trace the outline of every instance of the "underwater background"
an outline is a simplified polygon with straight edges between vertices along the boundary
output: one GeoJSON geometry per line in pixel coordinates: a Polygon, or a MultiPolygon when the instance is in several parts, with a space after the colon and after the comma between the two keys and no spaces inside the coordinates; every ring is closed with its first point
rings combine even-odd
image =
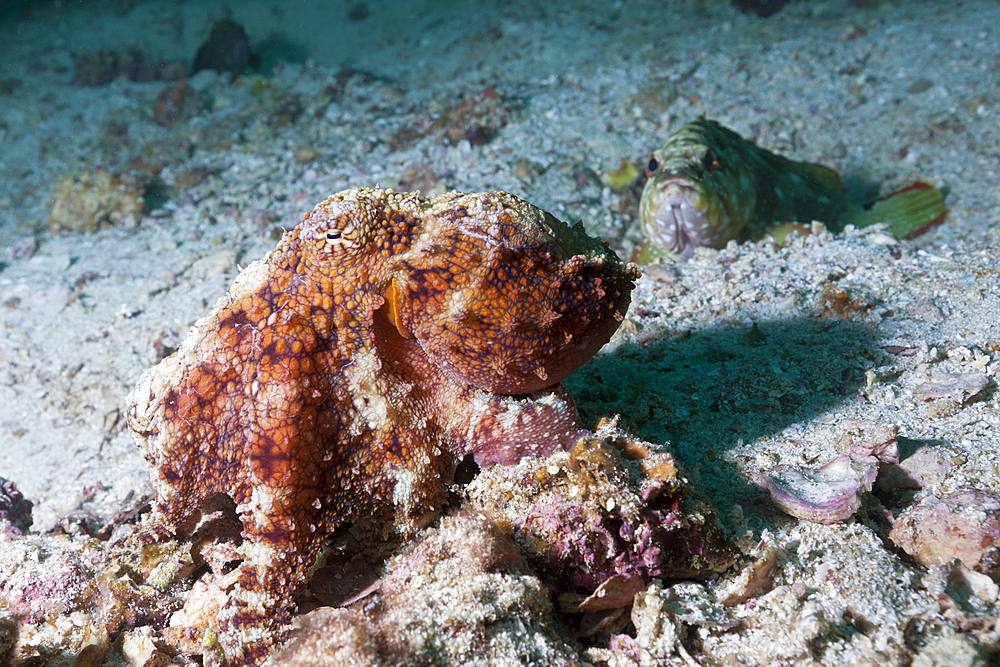
{"type": "MultiPolygon", "coordinates": [[[[700,584],[658,589],[629,618],[629,640],[563,638],[565,663],[640,664],[686,651],[727,664],[990,664],[997,654],[1000,444],[996,375],[1000,367],[1000,4],[990,0],[671,0],[615,2],[303,1],[234,3],[122,0],[28,1],[0,3],[0,476],[7,484],[0,517],[27,535],[96,536],[116,513],[151,491],[149,473],[120,412],[141,373],[171,353],[247,265],[264,255],[321,200],[348,187],[380,187],[427,194],[505,190],[599,237],[626,261],[645,243],[638,208],[650,157],[676,129],[702,116],[716,120],[748,140],[791,159],[822,164],[840,173],[848,194],[863,205],[921,179],[941,188],[949,214],[944,223],[904,241],[879,228],[841,230],[806,224],[781,248],[768,239],[697,251],[689,261],[647,265],[622,328],[606,349],[565,382],[588,429],[617,414],[627,431],[674,454],[693,493],[705,497],[743,558],[729,578],[743,577],[742,592],[727,598],[700,584]],[[875,463],[880,481],[868,481],[863,510],[831,525],[792,518],[774,506],[766,477],[791,465],[812,473],[846,453],[857,427],[893,426],[906,481],[875,463]],[[916,542],[944,524],[985,544],[981,561],[924,552],[889,538],[893,522],[909,509],[931,507],[931,525],[913,530],[916,542]]],[[[28,560],[45,549],[18,542],[28,560]]],[[[865,486],[852,471],[834,482],[865,486]]]]}

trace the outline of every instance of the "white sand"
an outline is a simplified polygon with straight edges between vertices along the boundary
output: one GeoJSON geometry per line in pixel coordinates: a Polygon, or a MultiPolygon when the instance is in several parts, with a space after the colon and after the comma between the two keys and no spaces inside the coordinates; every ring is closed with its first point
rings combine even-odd
{"type": "MultiPolygon", "coordinates": [[[[671,444],[699,487],[714,498],[729,527],[753,543],[764,535],[796,556],[785,581],[811,581],[817,562],[843,544],[863,544],[869,574],[824,595],[870,608],[894,642],[909,610],[874,603],[880,578],[914,571],[859,526],[797,527],[758,503],[748,475],[777,463],[820,463],[836,455],[836,426],[846,418],[896,424],[907,441],[904,456],[921,444],[939,445],[966,460],[943,484],[920,492],[939,495],[965,484],[1000,493],[995,379],[982,399],[935,419],[911,392],[935,371],[997,373],[1000,356],[988,342],[1000,342],[997,233],[1000,208],[1000,54],[1000,6],[990,1],[869,3],[866,9],[841,1],[792,3],[767,20],[739,13],[721,0],[660,0],[653,2],[498,3],[482,11],[461,2],[368,2],[368,19],[347,21],[348,3],[233,3],[233,14],[257,44],[273,32],[308,52],[308,62],[279,66],[263,94],[254,94],[252,79],[201,73],[190,84],[213,99],[213,111],[168,129],[151,122],[153,102],[167,84],[118,81],[96,89],[72,86],[72,51],[139,46],[155,57],[189,60],[223,11],[211,3],[100,2],[42,3],[21,20],[0,24],[0,78],[19,81],[10,94],[0,94],[0,249],[0,444],[0,472],[35,502],[35,530],[47,530],[76,509],[107,517],[131,494],[149,491],[146,469],[119,414],[126,394],[163,345],[174,346],[245,265],[274,246],[276,235],[328,194],[351,186],[395,185],[406,168],[426,163],[444,187],[465,190],[506,189],[568,220],[580,219],[627,257],[641,236],[631,211],[619,212],[620,193],[599,185],[591,172],[615,169],[623,158],[638,162],[680,125],[704,113],[769,148],[834,167],[847,177],[881,184],[883,193],[921,178],[944,186],[952,216],[945,225],[900,247],[880,231],[808,238],[778,252],[766,243],[711,252],[640,282],[630,319],[630,334],[568,382],[588,420],[619,411],[646,438],[671,444]],[[92,233],[51,234],[46,221],[58,179],[102,166],[116,173],[135,171],[137,155],[156,162],[155,142],[170,146],[196,136],[190,157],[166,163],[159,177],[170,186],[191,166],[214,173],[133,223],[92,233]],[[396,131],[489,86],[527,101],[494,140],[484,146],[447,145],[435,134],[395,150],[388,143],[396,131]],[[854,323],[833,324],[815,315],[824,283],[875,304],[854,323]],[[275,129],[264,122],[276,96],[301,95],[304,111],[295,123],[275,129]],[[325,106],[324,91],[344,65],[372,72],[376,80],[351,80],[344,95],[325,106]],[[769,339],[765,346],[750,346],[744,337],[753,321],[769,339]]],[[[848,664],[863,651],[852,638],[812,659],[824,664],[848,664]]],[[[908,586],[878,599],[910,604],[908,586]]]]}

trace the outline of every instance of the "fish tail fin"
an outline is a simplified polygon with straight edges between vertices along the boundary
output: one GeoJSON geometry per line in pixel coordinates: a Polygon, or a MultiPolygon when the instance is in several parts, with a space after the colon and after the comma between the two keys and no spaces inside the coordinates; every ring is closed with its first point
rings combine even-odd
{"type": "Polygon", "coordinates": [[[854,222],[859,228],[878,223],[888,223],[893,234],[898,238],[906,239],[914,237],[944,222],[949,210],[945,207],[942,193],[938,188],[924,181],[917,181],[910,185],[879,199],[854,222]]]}

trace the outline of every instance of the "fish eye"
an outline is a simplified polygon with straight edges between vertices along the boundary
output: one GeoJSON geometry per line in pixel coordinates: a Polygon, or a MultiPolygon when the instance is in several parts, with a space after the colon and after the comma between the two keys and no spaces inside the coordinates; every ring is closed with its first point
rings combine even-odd
{"type": "Polygon", "coordinates": [[[659,162],[655,155],[650,157],[649,161],[646,167],[646,176],[649,177],[653,175],[657,170],[659,166],[659,162]]]}
{"type": "Polygon", "coordinates": [[[701,166],[710,172],[714,172],[718,168],[719,164],[718,159],[714,152],[708,148],[701,158],[701,166]]]}

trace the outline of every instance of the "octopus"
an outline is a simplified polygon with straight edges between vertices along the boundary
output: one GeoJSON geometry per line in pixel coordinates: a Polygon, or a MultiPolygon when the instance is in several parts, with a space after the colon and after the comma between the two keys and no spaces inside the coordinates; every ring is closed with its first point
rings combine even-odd
{"type": "Polygon", "coordinates": [[[322,201],[264,257],[244,269],[210,314],[197,322],[175,353],[144,373],[126,401],[127,422],[152,469],[156,495],[152,510],[120,546],[135,554],[171,538],[197,518],[208,500],[222,493],[232,498],[243,530],[237,583],[216,618],[219,641],[229,664],[259,664],[283,637],[298,594],[326,537],[340,525],[374,516],[397,535],[413,535],[441,509],[458,461],[470,454],[483,467],[570,448],[583,435],[571,397],[558,385],[608,341],[624,317],[639,270],[583,231],[508,193],[448,194],[431,198],[379,189],[350,189],[322,201]]]}

